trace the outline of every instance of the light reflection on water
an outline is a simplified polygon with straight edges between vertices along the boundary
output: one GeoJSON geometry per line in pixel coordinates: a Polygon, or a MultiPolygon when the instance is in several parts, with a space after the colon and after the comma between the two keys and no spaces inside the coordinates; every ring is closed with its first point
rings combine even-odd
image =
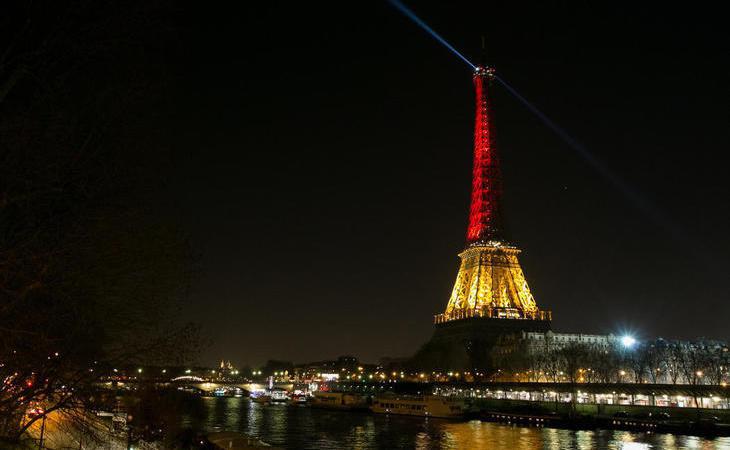
{"type": "Polygon", "coordinates": [[[381,448],[448,449],[575,450],[630,450],[667,449],[730,450],[730,438],[705,439],[697,437],[611,431],[582,431],[521,427],[476,421],[458,422],[436,419],[374,415],[366,413],[331,411],[282,405],[261,405],[244,398],[203,398],[203,426],[210,431],[239,431],[259,438],[275,446],[300,449],[370,449],[381,448]]]}

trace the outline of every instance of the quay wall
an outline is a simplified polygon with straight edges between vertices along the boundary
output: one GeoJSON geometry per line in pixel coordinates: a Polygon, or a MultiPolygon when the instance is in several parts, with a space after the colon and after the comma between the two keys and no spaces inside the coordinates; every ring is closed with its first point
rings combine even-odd
{"type": "Polygon", "coordinates": [[[505,412],[519,414],[544,414],[557,413],[561,415],[568,415],[573,411],[580,415],[600,417],[610,417],[619,412],[625,411],[631,416],[654,414],[661,412],[669,414],[672,419],[692,421],[699,418],[718,417],[722,423],[730,423],[730,410],[724,409],[714,409],[683,407],[685,408],[638,405],[608,404],[580,403],[573,405],[568,402],[542,401],[512,400],[506,399],[479,398],[472,401],[474,405],[483,411],[505,412]]]}

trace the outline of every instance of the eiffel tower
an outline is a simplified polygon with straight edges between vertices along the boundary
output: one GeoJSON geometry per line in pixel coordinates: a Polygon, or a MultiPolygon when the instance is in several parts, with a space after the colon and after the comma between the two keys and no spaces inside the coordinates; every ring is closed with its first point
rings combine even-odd
{"type": "Polygon", "coordinates": [[[451,296],[444,312],[434,316],[435,330],[433,337],[414,357],[415,364],[427,367],[448,369],[488,368],[491,348],[503,336],[528,331],[544,332],[550,330],[551,312],[539,309],[526,280],[518,259],[519,249],[505,238],[501,210],[502,180],[499,159],[495,141],[491,93],[491,85],[495,76],[493,68],[478,65],[473,74],[476,96],[473,175],[466,248],[460,255],[461,263],[451,296]]]}

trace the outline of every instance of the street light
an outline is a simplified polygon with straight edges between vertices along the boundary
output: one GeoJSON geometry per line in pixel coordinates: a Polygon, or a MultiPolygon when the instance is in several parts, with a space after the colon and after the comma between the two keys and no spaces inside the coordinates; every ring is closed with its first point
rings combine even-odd
{"type": "Polygon", "coordinates": [[[632,348],[636,343],[636,339],[632,336],[628,335],[624,335],[621,339],[621,341],[622,345],[626,348],[632,348]]]}
{"type": "Polygon", "coordinates": [[[39,442],[39,450],[43,450],[44,430],[45,432],[46,414],[43,408],[34,408],[28,412],[28,417],[35,419],[39,417],[42,419],[40,433],[39,442]]]}
{"type": "Polygon", "coordinates": [[[132,428],[131,424],[133,417],[131,414],[128,414],[126,419],[127,431],[127,450],[132,450],[132,428]]]}

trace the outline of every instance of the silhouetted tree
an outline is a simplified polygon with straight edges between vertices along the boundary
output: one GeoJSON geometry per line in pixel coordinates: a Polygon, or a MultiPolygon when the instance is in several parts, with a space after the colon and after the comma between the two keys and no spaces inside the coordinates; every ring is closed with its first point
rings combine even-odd
{"type": "Polygon", "coordinates": [[[624,351],[624,359],[628,367],[630,368],[634,378],[634,383],[641,383],[645,382],[648,370],[650,365],[649,361],[650,347],[647,343],[639,343],[633,348],[624,351]]]}
{"type": "Polygon", "coordinates": [[[620,369],[620,359],[618,354],[614,348],[595,348],[593,358],[592,369],[594,370],[597,381],[603,383],[615,383],[618,379],[618,373],[620,369]]]}
{"type": "Polygon", "coordinates": [[[681,344],[677,342],[668,342],[665,352],[665,359],[664,364],[666,368],[666,375],[672,384],[677,384],[681,378],[682,371],[683,351],[681,344]]]}
{"type": "Polygon", "coordinates": [[[566,363],[564,359],[564,355],[555,348],[547,348],[546,351],[541,354],[540,362],[541,370],[545,375],[547,381],[555,383],[560,382],[561,375],[564,371],[566,367],[566,363]]]}
{"type": "Polygon", "coordinates": [[[521,339],[516,335],[506,335],[499,338],[491,350],[490,354],[491,366],[499,370],[498,376],[502,377],[506,376],[513,379],[519,379],[519,374],[521,375],[528,370],[527,368],[530,364],[530,353],[525,341],[521,339]]]}
{"type": "Polygon", "coordinates": [[[155,62],[146,48],[163,28],[157,27],[152,3],[137,7],[107,2],[28,3],[4,9],[0,47],[0,194],[0,381],[0,439],[17,439],[36,419],[24,420],[24,412],[33,404],[48,411],[62,411],[70,418],[84,416],[74,413],[101,406],[94,384],[100,373],[118,366],[138,363],[179,361],[188,357],[196,336],[195,327],[181,327],[173,320],[176,305],[186,291],[190,270],[190,251],[178,230],[156,217],[143,202],[152,172],[143,169],[154,162],[155,137],[139,123],[150,118],[144,105],[155,62]]]}
{"type": "Polygon", "coordinates": [[[730,362],[730,348],[726,345],[722,343],[710,343],[705,350],[705,376],[708,384],[719,385],[723,382],[728,373],[730,362]]]}
{"type": "Polygon", "coordinates": [[[668,369],[667,362],[669,355],[668,344],[662,339],[658,339],[648,343],[644,351],[646,352],[647,372],[648,378],[650,382],[656,384],[666,377],[668,369]]]}

